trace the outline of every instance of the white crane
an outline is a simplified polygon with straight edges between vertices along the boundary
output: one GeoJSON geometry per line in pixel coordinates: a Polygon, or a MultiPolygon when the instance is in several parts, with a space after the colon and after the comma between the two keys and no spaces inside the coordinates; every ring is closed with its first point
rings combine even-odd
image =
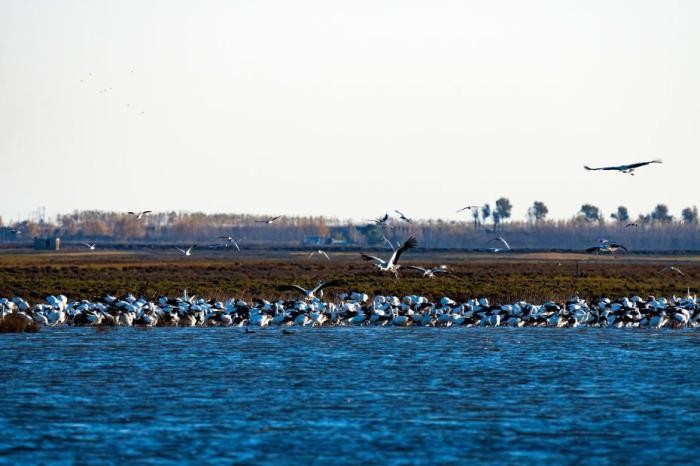
{"type": "Polygon", "coordinates": [[[197,245],[195,244],[191,246],[188,249],[184,250],[178,247],[175,247],[177,250],[184,254],[184,256],[191,256],[191,253],[194,248],[196,248],[197,245]]]}
{"type": "Polygon", "coordinates": [[[592,168],[588,166],[584,166],[585,169],[591,171],[603,170],[610,171],[618,171],[627,174],[634,175],[634,169],[651,164],[657,163],[661,164],[663,160],[657,159],[650,161],[633,163],[624,165],[592,168]]]}
{"type": "Polygon", "coordinates": [[[456,213],[457,213],[461,212],[465,210],[478,209],[479,207],[480,206],[472,205],[468,205],[456,211],[456,213]]]}
{"type": "Polygon", "coordinates": [[[90,250],[95,250],[96,244],[97,243],[91,243],[83,241],[80,241],[80,243],[86,246],[90,250]]]}
{"type": "Polygon", "coordinates": [[[134,215],[137,220],[139,220],[143,218],[146,215],[152,212],[151,210],[147,210],[143,211],[135,212],[132,211],[126,212],[130,215],[134,215]]]}
{"type": "Polygon", "coordinates": [[[493,241],[498,241],[502,243],[510,252],[511,248],[508,243],[504,238],[499,236],[499,237],[494,238],[493,241]]]}
{"type": "Polygon", "coordinates": [[[288,285],[283,285],[278,287],[278,291],[287,291],[294,290],[298,291],[302,293],[306,299],[310,300],[316,297],[316,293],[318,293],[318,298],[323,298],[323,289],[329,287],[341,285],[343,282],[340,280],[332,280],[327,282],[320,280],[314,289],[306,289],[300,286],[294,284],[288,285]]]}
{"type": "Polygon", "coordinates": [[[397,279],[398,277],[398,270],[400,266],[398,262],[403,252],[409,249],[416,247],[418,243],[414,236],[410,236],[399,248],[395,250],[389,260],[387,261],[375,256],[368,255],[364,253],[361,253],[361,257],[365,260],[375,262],[375,266],[382,272],[392,272],[397,279]]]}
{"type": "Polygon", "coordinates": [[[658,271],[658,273],[661,273],[667,271],[672,271],[677,273],[684,277],[687,276],[681,270],[674,266],[667,266],[658,271]]]}
{"type": "Polygon", "coordinates": [[[317,254],[324,256],[327,260],[331,260],[328,254],[324,251],[321,249],[317,249],[319,250],[312,251],[308,256],[309,259],[313,257],[316,253],[317,254]]]}
{"type": "Polygon", "coordinates": [[[227,242],[225,244],[228,248],[228,246],[233,245],[240,253],[240,248],[236,240],[233,238],[229,236],[220,236],[216,239],[223,239],[227,242]]]}
{"type": "Polygon", "coordinates": [[[446,265],[443,264],[437,267],[431,268],[424,268],[422,267],[409,265],[404,268],[410,269],[417,270],[423,273],[423,278],[434,278],[436,274],[448,274],[449,272],[446,265]]]}
{"type": "Polygon", "coordinates": [[[254,222],[259,223],[271,224],[273,223],[280,218],[281,218],[281,214],[280,216],[276,216],[271,218],[265,218],[261,220],[257,220],[254,222]]]}
{"type": "Polygon", "coordinates": [[[412,220],[406,216],[406,215],[401,212],[397,210],[394,211],[399,215],[399,217],[400,219],[408,223],[412,223],[412,220]]]}

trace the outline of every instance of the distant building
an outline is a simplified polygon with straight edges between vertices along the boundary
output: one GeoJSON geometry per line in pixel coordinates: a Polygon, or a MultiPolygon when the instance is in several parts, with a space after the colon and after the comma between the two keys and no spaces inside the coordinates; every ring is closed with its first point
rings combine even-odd
{"type": "Polygon", "coordinates": [[[33,246],[34,250],[51,250],[56,251],[60,250],[60,238],[55,237],[47,238],[39,238],[35,237],[33,246]]]}

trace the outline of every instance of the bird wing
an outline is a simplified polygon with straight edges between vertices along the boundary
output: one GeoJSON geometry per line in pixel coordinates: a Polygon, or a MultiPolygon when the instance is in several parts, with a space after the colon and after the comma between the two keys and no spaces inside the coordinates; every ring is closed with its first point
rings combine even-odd
{"type": "Polygon", "coordinates": [[[151,210],[147,210],[142,212],[141,213],[145,215],[146,214],[148,214],[152,212],[151,210]]]}
{"type": "Polygon", "coordinates": [[[311,251],[308,256],[307,258],[309,258],[309,259],[313,257],[313,255],[318,251],[311,251]]]}
{"type": "Polygon", "coordinates": [[[391,251],[395,251],[396,248],[394,246],[386,237],[387,236],[383,236],[383,237],[385,241],[390,247],[393,250],[391,251]]]}
{"type": "Polygon", "coordinates": [[[80,241],[80,243],[81,243],[88,247],[91,247],[91,244],[87,242],[83,241],[80,241]]]}
{"type": "Polygon", "coordinates": [[[424,273],[428,270],[424,268],[418,266],[408,265],[409,266],[405,266],[405,268],[410,269],[416,270],[420,271],[424,273]]]}
{"type": "Polygon", "coordinates": [[[176,249],[181,252],[181,253],[186,254],[186,251],[178,247],[175,247],[175,249],[176,249]]]}
{"type": "Polygon", "coordinates": [[[654,163],[662,163],[661,159],[657,159],[655,160],[643,162],[633,163],[625,166],[626,168],[631,169],[640,167],[654,163]]]}
{"type": "Polygon", "coordinates": [[[309,294],[309,290],[307,290],[297,285],[283,285],[276,288],[280,291],[288,291],[295,290],[299,291],[305,295],[309,294]]]}
{"type": "Polygon", "coordinates": [[[448,270],[444,268],[436,268],[438,269],[433,269],[433,273],[436,274],[448,274],[450,273],[449,270],[448,270]]]}
{"type": "Polygon", "coordinates": [[[365,254],[366,253],[360,253],[362,258],[367,261],[374,261],[379,263],[383,265],[386,264],[386,261],[378,257],[365,254]]]}
{"type": "Polygon", "coordinates": [[[626,252],[628,252],[628,249],[624,246],[620,244],[616,243],[612,243],[608,246],[611,248],[616,248],[624,250],[626,252]]]}
{"type": "Polygon", "coordinates": [[[407,250],[416,247],[418,243],[414,236],[410,236],[394,253],[389,262],[395,265],[398,264],[399,259],[402,253],[407,250]]]}
{"type": "Polygon", "coordinates": [[[240,253],[240,248],[236,241],[234,240],[233,239],[232,243],[236,248],[240,253]]]}
{"type": "Polygon", "coordinates": [[[397,210],[395,210],[396,213],[400,215],[398,216],[405,217],[405,215],[401,212],[397,210]]]}
{"type": "Polygon", "coordinates": [[[680,274],[680,275],[685,277],[685,274],[679,269],[673,266],[671,266],[670,269],[674,271],[675,271],[680,274]]]}
{"type": "Polygon", "coordinates": [[[127,214],[134,215],[136,215],[136,213],[132,211],[128,211],[130,212],[127,212],[127,214]]]}
{"type": "Polygon", "coordinates": [[[603,167],[599,167],[593,168],[588,166],[584,166],[585,169],[590,171],[601,170],[623,170],[626,168],[623,166],[615,166],[603,167]]]}
{"type": "Polygon", "coordinates": [[[511,249],[509,245],[505,239],[501,237],[494,238],[495,241],[499,241],[506,246],[506,247],[509,251],[511,249]]]}
{"type": "Polygon", "coordinates": [[[279,216],[277,216],[270,219],[269,222],[271,223],[279,219],[280,217],[281,219],[281,215],[279,216]]]}
{"type": "Polygon", "coordinates": [[[321,252],[319,253],[326,257],[327,260],[330,260],[330,258],[328,254],[324,251],[320,250],[322,251],[318,251],[321,252]]]}

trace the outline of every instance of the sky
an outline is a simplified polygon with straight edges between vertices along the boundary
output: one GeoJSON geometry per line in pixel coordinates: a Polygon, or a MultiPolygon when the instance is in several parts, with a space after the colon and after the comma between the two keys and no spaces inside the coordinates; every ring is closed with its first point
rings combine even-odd
{"type": "Polygon", "coordinates": [[[535,200],[547,204],[551,218],[570,218],[585,202],[600,206],[605,216],[624,204],[634,216],[664,202],[677,217],[683,207],[699,204],[700,130],[700,1],[571,1],[567,0],[425,1],[283,1],[94,1],[1,0],[0,15],[0,215],[7,222],[42,208],[50,215],[86,209],[227,212],[260,214],[321,215],[362,220],[398,209],[415,218],[465,218],[454,212],[463,205],[491,203],[503,195],[513,202],[513,219],[522,220],[535,200]],[[635,176],[583,170],[583,166],[613,165],[662,158],[663,164],[640,168],[635,176]]]}

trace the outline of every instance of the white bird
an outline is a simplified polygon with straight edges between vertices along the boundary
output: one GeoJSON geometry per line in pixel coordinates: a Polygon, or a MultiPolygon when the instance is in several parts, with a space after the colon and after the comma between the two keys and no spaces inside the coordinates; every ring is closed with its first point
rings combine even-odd
{"type": "Polygon", "coordinates": [[[90,249],[88,250],[95,250],[96,244],[97,243],[91,243],[83,241],[79,241],[90,249]]]}
{"type": "Polygon", "coordinates": [[[499,237],[494,238],[493,241],[500,241],[510,252],[511,248],[504,238],[499,236],[499,237]]]}
{"type": "Polygon", "coordinates": [[[412,223],[412,221],[411,219],[407,217],[401,212],[397,210],[394,211],[398,214],[399,214],[399,218],[402,220],[407,222],[408,223],[412,223]]]}
{"type": "Polygon", "coordinates": [[[449,272],[446,265],[440,265],[439,267],[431,268],[424,268],[422,267],[409,265],[405,267],[409,269],[417,270],[423,273],[423,277],[428,278],[434,278],[436,274],[448,274],[449,272]]]}
{"type": "Polygon", "coordinates": [[[398,279],[398,270],[400,266],[398,262],[402,253],[406,250],[417,247],[417,241],[415,237],[411,236],[397,249],[393,253],[390,259],[386,261],[378,257],[365,254],[366,253],[361,253],[361,257],[365,260],[375,262],[375,266],[382,272],[392,272],[398,279]]]}
{"type": "Polygon", "coordinates": [[[457,213],[461,212],[465,210],[478,209],[479,207],[480,206],[473,205],[469,205],[462,208],[455,212],[457,213]]]}
{"type": "Polygon", "coordinates": [[[316,297],[316,293],[319,293],[318,296],[320,299],[323,295],[323,289],[333,286],[337,286],[342,284],[342,280],[332,280],[327,282],[321,281],[318,282],[317,286],[312,289],[306,289],[300,286],[294,284],[290,285],[283,285],[278,287],[278,291],[284,291],[295,290],[299,291],[303,294],[306,299],[310,300],[316,297]]]}
{"type": "Polygon", "coordinates": [[[317,249],[319,250],[313,251],[311,252],[308,257],[309,258],[313,257],[316,253],[317,254],[324,256],[327,260],[331,260],[329,256],[326,252],[321,249],[317,249]]]}
{"type": "Polygon", "coordinates": [[[184,250],[178,247],[175,247],[175,248],[186,256],[191,256],[191,253],[194,248],[196,248],[197,245],[195,244],[191,246],[186,250],[184,250]]]}
{"type": "Polygon", "coordinates": [[[151,210],[144,210],[146,211],[141,211],[137,212],[129,211],[128,214],[130,215],[134,215],[137,220],[141,219],[144,216],[152,212],[151,210]]]}
{"type": "Polygon", "coordinates": [[[229,236],[220,236],[216,239],[222,239],[226,240],[226,246],[233,245],[240,253],[240,248],[238,244],[235,239],[229,236]]]}
{"type": "Polygon", "coordinates": [[[614,256],[617,251],[621,249],[626,252],[628,252],[627,248],[620,244],[612,242],[614,243],[602,243],[601,245],[588,248],[585,251],[588,253],[609,253],[614,256]]]}
{"type": "Polygon", "coordinates": [[[257,220],[254,222],[259,223],[271,224],[280,218],[281,218],[281,215],[275,217],[263,219],[264,220],[257,220]]]}
{"type": "Polygon", "coordinates": [[[585,169],[591,171],[601,170],[616,171],[627,174],[634,175],[634,170],[640,167],[655,163],[662,163],[662,160],[658,159],[650,161],[635,163],[617,166],[613,166],[592,168],[587,166],[584,166],[585,169]]]}
{"type": "Polygon", "coordinates": [[[681,270],[674,266],[667,266],[657,272],[660,273],[664,272],[668,270],[676,272],[679,274],[684,277],[686,276],[681,270]]]}

